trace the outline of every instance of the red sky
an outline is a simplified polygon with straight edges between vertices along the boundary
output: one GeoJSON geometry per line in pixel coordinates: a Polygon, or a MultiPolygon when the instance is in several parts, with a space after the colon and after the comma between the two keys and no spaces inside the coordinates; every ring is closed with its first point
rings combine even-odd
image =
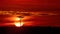
{"type": "MultiPolygon", "coordinates": [[[[60,0],[0,0],[0,10],[15,10],[22,9],[29,10],[27,9],[32,10],[32,9],[35,10],[45,10],[43,11],[47,10],[52,11],[53,10],[57,11],[55,10],[60,10],[60,0]]],[[[40,21],[42,19],[44,20],[38,23],[40,23],[40,26],[42,24],[43,25],[56,26],[54,25],[59,26],[60,26],[60,22],[59,24],[60,20],[60,16],[53,16],[49,17],[50,16],[46,17],[41,17],[41,19],[40,18],[40,17],[35,20],[34,18],[34,21],[38,22],[38,19],[40,21]],[[46,19],[46,24],[45,22],[46,19]],[[43,19],[43,18],[44,18],[45,19],[43,19]]],[[[38,24],[37,23],[37,25],[38,25],[38,24]]]]}
{"type": "Polygon", "coordinates": [[[17,9],[28,9],[26,10],[30,9],[31,11],[31,9],[36,10],[48,10],[46,9],[51,10],[59,10],[60,6],[60,1],[59,3],[60,0],[0,0],[0,10],[1,8],[6,9],[14,9],[12,8],[17,9]]]}

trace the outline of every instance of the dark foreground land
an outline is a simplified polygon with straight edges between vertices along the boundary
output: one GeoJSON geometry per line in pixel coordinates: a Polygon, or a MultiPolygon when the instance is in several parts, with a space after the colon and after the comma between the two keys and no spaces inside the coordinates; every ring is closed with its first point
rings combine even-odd
{"type": "Polygon", "coordinates": [[[53,33],[57,33],[60,32],[60,27],[42,27],[36,26],[38,27],[0,27],[0,34],[42,34],[40,33],[44,34],[42,33],[46,34],[44,33],[48,34],[51,33],[49,34],[53,33]]]}

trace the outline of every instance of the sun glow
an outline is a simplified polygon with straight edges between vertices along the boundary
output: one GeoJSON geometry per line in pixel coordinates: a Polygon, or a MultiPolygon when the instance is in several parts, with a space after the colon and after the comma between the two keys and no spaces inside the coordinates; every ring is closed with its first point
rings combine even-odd
{"type": "Polygon", "coordinates": [[[16,27],[20,27],[24,25],[23,24],[22,21],[20,24],[20,22],[16,22],[14,23],[16,27]]]}
{"type": "Polygon", "coordinates": [[[22,19],[17,17],[14,19],[18,21],[22,19]]]}

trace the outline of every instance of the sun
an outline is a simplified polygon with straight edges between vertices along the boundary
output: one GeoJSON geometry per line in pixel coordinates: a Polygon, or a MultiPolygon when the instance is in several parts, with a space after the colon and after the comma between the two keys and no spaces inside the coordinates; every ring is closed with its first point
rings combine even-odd
{"type": "Polygon", "coordinates": [[[16,22],[14,23],[16,27],[20,27],[24,25],[23,24],[22,21],[20,24],[20,22],[16,22]]]}

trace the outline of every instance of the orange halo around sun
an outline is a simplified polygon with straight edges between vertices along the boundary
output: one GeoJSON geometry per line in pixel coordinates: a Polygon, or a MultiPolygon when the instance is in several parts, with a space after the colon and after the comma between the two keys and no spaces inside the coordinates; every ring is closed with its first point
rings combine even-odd
{"type": "Polygon", "coordinates": [[[15,18],[15,20],[21,20],[21,18],[17,18],[19,17],[15,18]]]}

